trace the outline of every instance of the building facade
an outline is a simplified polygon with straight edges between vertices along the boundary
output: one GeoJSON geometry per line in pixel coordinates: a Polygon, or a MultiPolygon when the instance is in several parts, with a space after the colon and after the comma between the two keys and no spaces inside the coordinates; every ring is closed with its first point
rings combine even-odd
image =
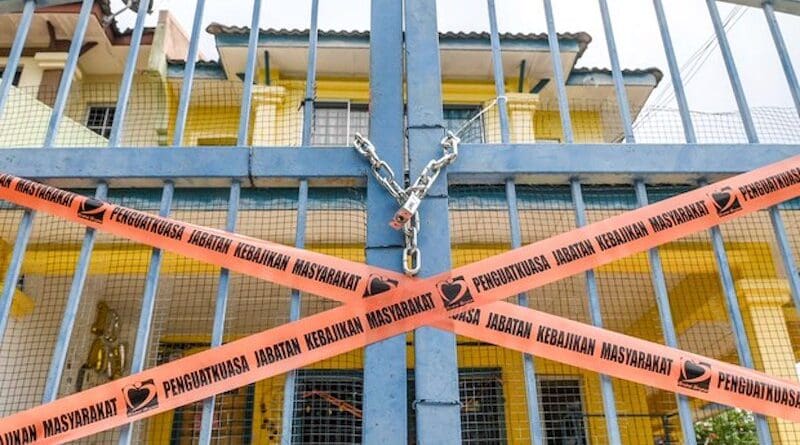
{"type": "MultiPolygon", "coordinates": [[[[362,262],[369,260],[371,204],[364,162],[348,150],[356,133],[375,138],[374,31],[320,31],[265,29],[258,31],[253,85],[246,89],[251,29],[214,23],[202,30],[215,38],[218,60],[196,62],[184,121],[181,115],[191,37],[168,11],[160,11],[156,26],[144,29],[135,69],[125,65],[136,30],[119,31],[109,2],[93,1],[74,73],[70,73],[70,48],[81,20],[80,2],[38,7],[15,73],[0,119],[0,145],[9,154],[3,169],[26,164],[18,173],[93,195],[99,183],[109,183],[108,200],[141,210],[164,213],[163,179],[176,187],[165,208],[172,218],[224,229],[229,212],[231,179],[241,186],[235,232],[362,262]],[[54,140],[47,144],[64,74],[73,76],[54,140]],[[135,70],[126,112],[120,117],[117,100],[125,71],[135,70]],[[109,148],[116,121],[122,119],[119,148],[109,148]],[[308,96],[309,51],[315,63],[312,96],[308,96]],[[170,159],[154,151],[193,147],[170,159]],[[250,90],[249,115],[241,117],[242,96],[250,90]],[[92,175],[73,166],[94,158],[92,175]],[[167,177],[170,171],[199,171],[207,174],[167,177]],[[122,150],[122,157],[104,158],[107,150],[122,150]],[[248,174],[224,173],[243,164],[248,174]],[[53,157],[26,153],[53,149],[53,157]],[[304,158],[290,158],[293,146],[304,158]]],[[[588,33],[522,34],[447,32],[438,35],[442,128],[458,132],[464,145],[490,166],[506,147],[559,149],[582,145],[568,162],[542,151],[515,161],[492,177],[473,172],[452,173],[445,191],[446,243],[423,246],[424,260],[462,265],[572,229],[580,206],[591,223],[640,206],[634,184],[643,180],[653,202],[698,186],[698,179],[714,179],[751,168],[738,150],[718,170],[704,157],[659,157],[666,147],[640,147],[627,155],[623,143],[632,143],[624,113],[634,121],[663,76],[658,68],[619,70],[579,67],[592,38],[588,33]],[[562,127],[555,62],[561,68],[573,133],[568,137],[562,127]],[[605,160],[599,154],[610,147],[619,151],[605,160]],[[515,190],[514,212],[510,213],[509,186],[515,190]],[[625,164],[650,166],[645,174],[625,164]],[[624,106],[614,83],[624,86],[624,106]]],[[[219,268],[166,252],[156,259],[149,247],[98,232],[85,259],[86,235],[81,227],[44,215],[36,215],[16,277],[7,325],[0,335],[0,417],[36,406],[50,393],[61,397],[130,373],[137,360],[145,369],[209,348],[219,319],[214,306],[223,280],[228,297],[223,336],[225,342],[289,322],[293,310],[306,317],[336,305],[320,296],[293,297],[290,289],[237,274],[221,279],[219,268]],[[65,310],[73,303],[78,309],[67,332],[65,310]],[[143,307],[150,297],[154,305],[150,316],[143,307]]],[[[533,443],[537,423],[544,444],[678,444],[693,435],[679,417],[679,402],[672,393],[613,378],[606,388],[599,374],[466,338],[456,337],[456,369],[443,377],[457,382],[462,443],[533,443]],[[608,413],[609,393],[616,413],[608,413]]],[[[768,211],[727,223],[719,233],[698,233],[660,248],[661,273],[677,343],[683,349],[737,364],[744,338],[756,369],[795,381],[800,343],[800,318],[792,302],[792,281],[768,211]],[[741,313],[744,331],[737,331],[731,302],[741,313]]],[[[378,388],[365,381],[365,351],[358,350],[217,396],[213,420],[206,426],[201,401],[134,424],[134,443],[195,444],[205,427],[217,443],[368,443],[366,400],[378,388]]],[[[508,300],[591,325],[593,297],[600,305],[604,328],[664,344],[666,336],[651,256],[642,253],[508,300]]],[[[415,442],[419,401],[417,333],[405,337],[406,411],[408,443],[415,442]]],[[[0,212],[0,239],[4,269],[11,270],[25,216],[20,208],[5,204],[0,212]]],[[[12,7],[0,16],[0,67],[6,67],[24,14],[12,7]]],[[[399,144],[414,175],[414,162],[415,93],[409,84],[403,112],[409,141],[399,144]]],[[[795,253],[800,249],[800,203],[781,205],[785,240],[795,253]]],[[[784,420],[766,419],[767,436],[778,445],[800,442],[800,426],[784,420]]],[[[692,398],[686,402],[694,425],[727,413],[731,409],[692,398]]],[[[113,443],[124,433],[114,429],[84,440],[88,443],[113,443]]],[[[768,148],[776,159],[798,147],[768,148]]],[[[407,83],[415,62],[406,60],[407,83]]],[[[412,9],[430,1],[406,3],[412,9]]]]}

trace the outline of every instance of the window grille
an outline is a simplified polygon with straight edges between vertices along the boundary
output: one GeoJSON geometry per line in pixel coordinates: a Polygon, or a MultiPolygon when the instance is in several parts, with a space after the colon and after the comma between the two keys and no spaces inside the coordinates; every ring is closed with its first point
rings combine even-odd
{"type": "MultiPolygon", "coordinates": [[[[294,444],[361,444],[362,437],[363,374],[361,370],[303,370],[298,372],[292,436],[294,444]]],[[[502,375],[499,369],[488,368],[484,369],[459,369],[459,387],[461,408],[462,440],[464,444],[498,445],[507,443],[505,420],[505,399],[503,393],[502,375]]],[[[416,444],[414,400],[414,379],[413,370],[409,370],[408,387],[408,408],[409,444],[416,444]]]]}
{"type": "Polygon", "coordinates": [[[363,377],[362,371],[358,370],[349,371],[343,370],[326,371],[322,370],[300,370],[297,377],[292,442],[299,444],[360,444],[362,428],[363,377]]]}
{"type": "Polygon", "coordinates": [[[543,377],[538,379],[541,415],[544,423],[544,430],[547,445],[587,445],[585,417],[581,380],[576,378],[563,378],[543,377]]]}
{"type": "Polygon", "coordinates": [[[115,107],[111,106],[90,106],[87,113],[86,125],[89,129],[102,136],[107,138],[110,136],[113,125],[115,112],[115,107]]]}
{"type": "Polygon", "coordinates": [[[499,445],[507,443],[505,424],[505,399],[503,393],[502,375],[500,369],[461,369],[459,373],[459,389],[461,405],[462,440],[463,444],[499,445]]]}
{"type": "Polygon", "coordinates": [[[312,145],[350,145],[356,132],[368,137],[369,125],[369,113],[367,104],[355,104],[348,102],[328,102],[316,104],[314,112],[312,141],[312,145]]]}
{"type": "MultiPolygon", "coordinates": [[[[455,132],[463,125],[478,114],[481,108],[480,106],[445,106],[443,109],[444,124],[447,130],[455,132]]],[[[479,118],[469,125],[460,136],[462,143],[482,143],[484,140],[484,130],[483,119],[479,118]]]]}

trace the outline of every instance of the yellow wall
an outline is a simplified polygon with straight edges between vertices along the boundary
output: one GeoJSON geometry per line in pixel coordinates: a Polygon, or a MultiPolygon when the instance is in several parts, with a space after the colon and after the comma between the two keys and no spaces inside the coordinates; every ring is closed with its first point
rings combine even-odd
{"type": "MultiPolygon", "coordinates": [[[[691,271],[694,275],[669,292],[679,335],[697,321],[724,321],[728,319],[720,305],[716,310],[700,310],[722,301],[719,295],[707,298],[704,305],[697,305],[696,283],[717,280],[713,255],[707,243],[674,243],[661,250],[666,273],[691,271]]],[[[510,443],[530,443],[524,389],[519,383],[523,381],[521,355],[505,353],[495,346],[458,346],[459,367],[468,368],[493,367],[501,369],[506,402],[505,413],[510,443]]],[[[231,138],[237,134],[239,109],[235,106],[196,105],[191,108],[186,129],[186,145],[194,145],[201,138],[231,138]]],[[[149,260],[149,249],[140,246],[124,247],[99,243],[92,258],[91,274],[144,274],[149,260]],[[123,265],[108,259],[122,248],[130,250],[123,265]]],[[[728,243],[728,256],[737,279],[777,279],[778,274],[774,267],[770,247],[762,243],[728,243]],[[761,264],[769,267],[750,268],[749,264],[761,264]]],[[[78,246],[41,244],[31,246],[23,264],[23,274],[70,275],[77,261],[78,246]]],[[[280,427],[281,413],[279,409],[283,395],[283,376],[257,383],[255,391],[256,407],[262,402],[268,409],[254,411],[254,443],[270,442],[269,428],[280,427]],[[267,430],[259,428],[264,421],[270,426],[267,430]]],[[[279,144],[299,144],[302,113],[298,108],[305,84],[301,81],[281,80],[275,75],[273,84],[286,89],[278,108],[279,144]]],[[[584,410],[589,413],[603,413],[597,374],[545,360],[535,360],[538,376],[575,376],[583,382],[584,410]]],[[[447,83],[442,86],[445,104],[483,104],[495,97],[493,85],[486,83],[447,83]]],[[[347,99],[357,102],[367,102],[368,82],[319,79],[317,89],[317,100],[347,99]]],[[[655,410],[656,400],[649,398],[644,386],[615,380],[618,408],[620,413],[646,413],[655,410]]],[[[572,116],[577,142],[599,142],[603,132],[600,111],[574,111],[572,116]]],[[[623,442],[627,444],[651,444],[655,428],[649,419],[631,419],[622,417],[623,442]]],[[[542,139],[561,139],[560,119],[557,111],[536,111],[533,118],[536,137],[542,139]]],[[[213,266],[181,261],[177,255],[166,254],[162,269],[163,273],[210,275],[219,270],[213,266]]],[[[649,274],[646,255],[640,254],[598,269],[600,273],[649,274]]],[[[315,364],[310,369],[362,369],[364,354],[359,350],[315,364]]],[[[652,310],[631,325],[630,331],[641,337],[660,342],[653,327],[659,324],[658,312],[652,310]]],[[[154,419],[148,427],[150,443],[168,443],[171,412],[154,419]]],[[[165,131],[171,141],[178,91],[171,85],[165,85],[166,112],[160,122],[171,125],[165,131]]],[[[604,419],[594,416],[588,420],[588,433],[593,443],[606,443],[604,419]]],[[[506,246],[475,245],[460,247],[470,249],[470,257],[485,256],[505,250],[506,246]]],[[[335,254],[363,262],[363,246],[353,245],[345,248],[338,246],[335,254]]],[[[112,100],[84,86],[85,95],[75,107],[76,113],[89,102],[112,100]]],[[[756,363],[761,365],[770,343],[756,340],[753,344],[756,363]]],[[[16,315],[24,317],[30,310],[23,294],[15,298],[16,315]]],[[[759,319],[751,316],[746,318],[749,337],[757,337],[759,319]]],[[[209,333],[199,332],[179,340],[208,341],[209,333]]],[[[465,256],[456,247],[453,251],[454,263],[465,256]]],[[[408,347],[407,364],[413,368],[413,349],[408,347]]],[[[310,246],[314,249],[328,254],[334,252],[323,246],[310,246]]],[[[486,119],[490,124],[497,118],[491,112],[486,119]]]]}
{"type": "MultiPolygon", "coordinates": [[[[235,105],[217,106],[192,106],[187,123],[185,145],[197,145],[197,138],[220,137],[236,137],[238,125],[239,108],[235,105]]],[[[285,88],[286,93],[281,98],[278,107],[278,121],[275,125],[277,136],[273,143],[277,145],[299,145],[301,133],[302,113],[300,106],[304,93],[305,81],[279,79],[274,72],[270,85],[285,88]]],[[[369,99],[369,83],[365,80],[346,80],[321,78],[317,80],[316,97],[317,101],[349,100],[357,103],[367,103],[369,99]]],[[[443,103],[455,105],[484,105],[496,97],[493,83],[459,82],[445,82],[443,86],[443,103]]],[[[572,118],[576,142],[602,142],[604,138],[600,111],[572,111],[572,118]]],[[[562,139],[560,118],[557,111],[536,110],[533,116],[536,139],[562,139]]],[[[485,129],[488,143],[499,138],[499,124],[497,123],[496,110],[492,110],[485,116],[485,129]]],[[[170,90],[170,112],[173,118],[168,121],[173,123],[178,93],[172,84],[170,90]]],[[[260,123],[256,122],[250,126],[251,139],[254,128],[260,123]]],[[[171,138],[173,128],[171,123],[168,130],[171,138]]],[[[214,94],[213,89],[207,94],[214,94]]]]}
{"type": "MultiPolygon", "coordinates": [[[[728,322],[721,293],[705,296],[698,305],[697,289],[705,287],[701,283],[718,283],[714,257],[709,245],[703,242],[680,242],[671,244],[660,249],[665,271],[669,274],[687,273],[687,279],[669,290],[676,327],[679,335],[697,322],[728,322]]],[[[459,366],[467,368],[494,367],[502,370],[506,404],[505,411],[508,435],[511,443],[525,443],[529,437],[522,372],[521,356],[492,346],[459,346],[459,366]]],[[[149,249],[143,246],[107,244],[102,240],[96,245],[89,271],[90,275],[118,275],[141,276],[145,273],[149,259],[149,249]],[[123,249],[125,261],[112,261],[113,255],[119,255],[123,249]]],[[[725,244],[735,280],[777,280],[780,273],[775,269],[771,245],[765,242],[732,242],[725,244]]],[[[22,267],[23,274],[30,276],[69,277],[74,272],[79,246],[34,243],[29,248],[22,267]]],[[[770,311],[768,319],[756,315],[765,313],[751,311],[744,288],[739,296],[746,316],[747,328],[757,366],[763,368],[765,360],[782,360],[793,364],[794,359],[790,344],[789,357],[774,357],[774,347],[778,341],[788,341],[788,333],[782,338],[764,337],[762,322],[777,323],[770,311]]],[[[536,371],[539,376],[575,376],[583,381],[584,409],[587,413],[598,414],[603,412],[597,375],[550,361],[536,359],[536,371]]],[[[660,411],[670,398],[648,396],[644,386],[615,380],[619,413],[641,414],[660,411]]],[[[255,411],[254,425],[259,426],[265,421],[270,425],[279,425],[283,383],[282,376],[259,383],[256,388],[256,403],[264,402],[267,412],[255,411]]],[[[660,427],[647,418],[634,419],[621,417],[624,443],[649,444],[660,427]]],[[[186,260],[169,253],[164,259],[162,274],[209,276],[217,274],[217,267],[186,260]]],[[[629,276],[649,276],[647,257],[642,253],[597,269],[599,276],[621,274],[629,276]]],[[[453,262],[456,266],[466,261],[499,253],[508,249],[505,245],[465,244],[453,248],[453,262]]],[[[625,332],[660,343],[658,312],[653,309],[627,327],[625,332]]],[[[363,262],[363,246],[358,244],[342,245],[311,244],[310,249],[363,262]]],[[[360,350],[313,365],[310,369],[360,369],[363,364],[360,350]]],[[[602,418],[594,417],[588,420],[588,433],[595,443],[605,443],[605,426],[602,418]]],[[[209,332],[197,332],[180,338],[161,338],[160,342],[208,342],[209,332]]],[[[151,435],[168,434],[170,419],[167,413],[148,427],[151,435]]],[[[792,432],[784,426],[784,440],[777,443],[792,443],[792,432]]],[[[7,245],[0,245],[0,249],[6,259],[10,251],[7,245]]],[[[413,368],[413,353],[409,347],[407,364],[413,368]]],[[[28,313],[17,313],[18,318],[24,323],[28,313]]],[[[257,427],[253,434],[270,434],[257,427]]],[[[735,361],[735,356],[718,357],[735,361]]],[[[153,444],[158,442],[159,437],[151,436],[153,444]]],[[[766,327],[771,333],[777,330],[766,327]]]]}
{"type": "MultiPolygon", "coordinates": [[[[137,79],[127,115],[123,145],[134,146],[155,146],[171,143],[181,83],[161,80],[156,77],[143,76],[137,79]]],[[[221,81],[197,80],[195,86],[186,126],[184,145],[194,146],[202,139],[235,138],[238,130],[241,83],[237,81],[221,81]]],[[[86,77],[75,83],[66,112],[66,118],[58,144],[65,146],[105,146],[107,142],[84,127],[87,107],[91,104],[115,104],[118,88],[119,76],[86,77]]],[[[304,96],[305,81],[281,79],[278,73],[274,71],[270,85],[284,88],[285,92],[279,98],[276,122],[272,123],[276,134],[269,145],[300,145],[302,114],[300,105],[304,96]]],[[[30,99],[9,102],[9,110],[16,108],[18,112],[6,114],[24,116],[26,120],[5,123],[13,129],[0,134],[0,146],[37,146],[36,140],[16,140],[23,136],[29,138],[43,136],[47,121],[48,107],[35,100],[35,86],[25,93],[30,99]]],[[[369,82],[365,79],[346,80],[321,78],[317,80],[316,97],[318,101],[347,100],[366,104],[369,100],[369,82]]],[[[447,82],[442,85],[444,104],[481,105],[495,98],[494,85],[490,82],[447,82]]],[[[603,140],[601,113],[593,111],[573,111],[572,116],[576,140],[580,142],[598,142],[603,140]]],[[[535,138],[543,139],[561,139],[559,112],[542,110],[534,113],[535,138]]],[[[488,142],[500,138],[495,109],[486,115],[485,126],[488,142]]],[[[255,120],[260,85],[256,85],[250,128],[250,140],[257,126],[266,124],[255,120]]],[[[507,91],[515,91],[515,84],[509,79],[507,91]]]]}

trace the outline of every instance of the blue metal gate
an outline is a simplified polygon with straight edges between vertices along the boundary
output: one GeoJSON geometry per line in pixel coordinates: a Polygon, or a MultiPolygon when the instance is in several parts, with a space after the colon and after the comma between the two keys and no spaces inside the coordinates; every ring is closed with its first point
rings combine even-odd
{"type": "MultiPolygon", "coordinates": [[[[228,98],[240,109],[233,140],[186,143],[187,127],[215,126],[218,116],[192,121],[191,107],[206,79],[220,74],[218,65],[198,60],[205,0],[198,0],[184,63],[164,59],[166,76],[151,87],[175,92],[174,121],[164,124],[163,143],[126,143],[126,113],[136,105],[137,70],[150,0],[130,2],[136,13],[135,27],[124,37],[128,48],[123,73],[114,89],[113,121],[101,106],[95,110],[105,149],[94,146],[64,146],[68,107],[95,8],[110,7],[108,2],[85,0],[73,10],[74,28],[49,109],[39,150],[20,145],[3,147],[0,171],[74,188],[91,188],[96,197],[130,201],[134,207],[189,216],[194,205],[218,214],[208,222],[235,232],[250,211],[273,210],[267,222],[283,228],[280,241],[331,252],[356,243],[367,263],[401,271],[404,236],[387,225],[397,207],[346,141],[320,148],[314,141],[322,133],[320,115],[333,107],[317,97],[318,39],[364,38],[318,31],[319,0],[312,0],[309,32],[259,33],[262,0],[253,0],[251,28],[238,33],[248,39],[239,97],[221,88],[203,107],[228,98]],[[270,84],[270,63],[281,62],[278,49],[260,62],[260,46],[307,37],[304,87],[297,122],[283,122],[273,133],[298,131],[299,142],[267,136],[282,143],[256,142],[253,127],[268,114],[254,88],[270,84]],[[364,239],[345,242],[334,238],[347,230],[364,231],[364,239]],[[264,65],[264,82],[259,77],[259,63],[264,65]]],[[[422,202],[419,247],[423,253],[420,277],[451,269],[452,262],[473,261],[490,250],[514,248],[570,227],[572,220],[556,221],[567,212],[578,226],[715,179],[745,171],[800,153],[800,145],[761,143],[715,0],[705,0],[746,137],[746,143],[699,143],[662,1],[652,0],[686,143],[637,143],[629,84],[619,60],[608,3],[598,0],[611,70],[588,74],[608,78],[616,94],[610,118],[618,120],[621,137],[587,143],[580,133],[581,103],[569,97],[570,76],[560,55],[571,45],[580,45],[580,36],[558,35],[551,0],[543,0],[547,30],[539,41],[553,71],[546,82],[523,92],[524,75],[519,74],[519,96],[538,94],[537,88],[551,88],[560,125],[558,140],[540,141],[523,130],[522,106],[504,74],[503,50],[513,45],[513,38],[499,33],[494,0],[486,0],[490,33],[464,39],[489,51],[494,82],[482,135],[462,145],[458,161],[449,167],[422,202]],[[474,257],[461,231],[481,239],[474,257]]],[[[318,375],[308,370],[291,372],[282,383],[281,400],[260,410],[277,409],[281,421],[253,427],[248,419],[242,429],[263,428],[267,442],[305,443],[315,423],[303,419],[303,407],[314,390],[338,395],[338,410],[359,413],[346,434],[347,443],[563,443],[697,443],[696,427],[727,409],[641,389],[640,399],[650,404],[665,403],[674,408],[655,415],[646,406],[635,412],[627,389],[610,377],[595,374],[596,383],[582,383],[583,377],[556,375],[534,357],[495,350],[478,370],[461,350],[472,347],[469,358],[491,353],[443,331],[427,327],[414,331],[412,344],[402,335],[365,348],[361,372],[318,375]],[[523,400],[518,411],[499,409],[478,419],[478,404],[508,406],[510,399],[523,400]],[[496,359],[521,368],[519,381],[497,376],[496,359]],[[464,395],[471,391],[499,391],[492,379],[505,385],[495,402],[464,395]],[[598,410],[588,409],[580,384],[597,388],[598,410]],[[495,438],[479,434],[499,425],[495,438]]],[[[625,273],[635,268],[650,278],[635,285],[651,299],[659,343],[712,354],[701,345],[684,343],[690,335],[706,338],[712,325],[733,334],[731,353],[722,358],[774,373],[766,352],[782,341],[800,343],[799,322],[780,305],[781,336],[769,337],[775,321],[741,294],[749,292],[737,268],[760,242],[768,251],[751,262],[775,256],[779,270],[774,277],[800,312],[800,277],[794,250],[800,247],[798,203],[792,201],[738,225],[695,236],[681,253],[707,245],[719,283],[707,283],[674,265],[677,249],[650,250],[643,264],[593,271],[541,293],[521,294],[512,300],[518,304],[582,318],[594,325],[622,329],[622,325],[607,319],[626,316],[639,303],[624,304],[625,273]],[[717,312],[698,334],[683,311],[718,286],[721,290],[717,312]],[[675,294],[682,285],[701,294],[694,303],[677,303],[675,294]],[[567,294],[582,295],[579,311],[557,299],[567,294]]],[[[438,32],[436,4],[434,0],[371,0],[369,46],[368,134],[390,168],[413,181],[439,150],[442,136],[451,119],[461,119],[443,103],[442,49],[450,42],[438,32]]],[[[99,235],[90,229],[82,234],[61,302],[45,310],[58,327],[46,344],[49,364],[41,379],[22,384],[35,400],[0,395],[2,416],[74,392],[76,326],[95,313],[82,299],[94,262],[111,258],[95,249],[99,235]]],[[[26,376],[23,357],[7,351],[31,346],[7,335],[20,292],[37,287],[32,257],[41,254],[29,241],[62,231],[46,218],[41,233],[34,232],[40,218],[32,212],[7,208],[6,226],[12,229],[0,306],[0,343],[26,376]]],[[[136,277],[139,298],[129,309],[131,354],[122,373],[136,373],[176,351],[159,347],[152,334],[168,309],[158,302],[179,287],[162,290],[164,268],[177,267],[155,248],[136,277]]],[[[8,51],[0,87],[0,123],[31,113],[35,106],[16,108],[24,95],[13,85],[37,14],[72,2],[45,0],[2,0],[0,13],[14,18],[15,37],[8,51]]],[[[227,340],[231,285],[239,292],[247,284],[224,269],[204,274],[216,291],[208,300],[209,336],[180,343],[215,347],[227,340]]],[[[798,0],[731,1],[763,10],[798,116],[800,112],[800,86],[775,14],[800,15],[798,0]]],[[[253,390],[205,401],[198,412],[196,442],[223,441],[218,434],[220,405],[242,399],[258,410],[253,390]]],[[[174,423],[192,421],[189,410],[174,414],[166,437],[131,424],[98,440],[121,443],[160,441],[183,443],[174,423]]],[[[314,297],[287,290],[283,315],[265,314],[251,306],[239,311],[270,317],[269,326],[296,319],[317,309],[314,297]]],[[[760,444],[799,442],[800,431],[782,421],[754,416],[755,432],[760,444]]],[[[356,110],[367,111],[347,102],[347,127],[359,125],[356,110]]],[[[256,441],[249,432],[239,436],[243,442],[256,441]]],[[[1,379],[14,380],[12,372],[5,370],[1,379]]],[[[780,344],[784,349],[800,351],[800,346],[780,344]]],[[[695,270],[707,268],[698,258],[695,270]]]]}

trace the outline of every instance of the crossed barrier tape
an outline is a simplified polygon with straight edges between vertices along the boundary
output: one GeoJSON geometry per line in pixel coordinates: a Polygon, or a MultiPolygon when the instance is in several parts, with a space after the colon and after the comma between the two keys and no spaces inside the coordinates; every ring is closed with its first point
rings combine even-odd
{"type": "Polygon", "coordinates": [[[613,261],[800,195],[800,157],[795,157],[618,216],[458,268],[424,280],[412,280],[395,273],[289,247],[154,216],[9,175],[0,175],[0,198],[39,211],[294,288],[343,301],[346,305],[77,393],[0,420],[0,443],[51,443],[72,440],[168,410],[322,360],[425,325],[432,325],[499,345],[647,385],[777,417],[800,422],[800,385],[751,370],[503,302],[496,301],[613,261]]]}

